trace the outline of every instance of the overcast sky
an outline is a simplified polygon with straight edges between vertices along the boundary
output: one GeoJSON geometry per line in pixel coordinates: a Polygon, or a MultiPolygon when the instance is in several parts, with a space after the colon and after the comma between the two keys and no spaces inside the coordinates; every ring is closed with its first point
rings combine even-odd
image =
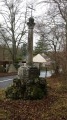
{"type": "MultiPolygon", "coordinates": [[[[38,16],[39,16],[47,11],[48,8],[49,10],[49,4],[45,3],[43,6],[43,4],[39,4],[39,2],[43,1],[41,0],[24,0],[24,3],[23,3],[26,8],[26,4],[29,5],[30,3],[33,4],[33,9],[36,9],[32,11],[32,13],[35,18],[38,16]]],[[[3,10],[4,6],[2,9],[2,4],[0,0],[0,11],[3,10]]],[[[3,19],[1,15],[0,16],[0,22],[2,22],[2,18],[3,19]]],[[[31,10],[29,8],[28,9],[31,13],[31,10]]],[[[9,0],[7,1],[11,1],[13,0],[9,0]]],[[[22,7],[22,9],[23,9],[23,8],[22,7]]]]}
{"type": "MultiPolygon", "coordinates": [[[[24,5],[22,8],[23,10],[26,9],[26,5],[29,5],[31,8],[30,4],[33,4],[33,9],[36,9],[32,11],[32,15],[34,18],[36,23],[37,23],[36,18],[36,17],[43,16],[43,15],[49,8],[49,4],[45,3],[46,4],[39,4],[39,2],[43,1],[41,0],[23,0],[25,1],[21,4],[25,4],[24,5]]],[[[5,9],[4,5],[2,9],[2,4],[0,0],[0,11],[2,10],[6,10],[5,9]]],[[[3,18],[0,14],[0,23],[3,23],[3,18]]],[[[28,18],[29,17],[31,16],[31,9],[28,8],[29,14],[28,18]]],[[[35,37],[34,39],[34,45],[35,43],[35,37]]],[[[10,1],[12,2],[12,0],[7,0],[10,1]]],[[[39,20],[39,19],[38,18],[38,20],[39,20]]]]}

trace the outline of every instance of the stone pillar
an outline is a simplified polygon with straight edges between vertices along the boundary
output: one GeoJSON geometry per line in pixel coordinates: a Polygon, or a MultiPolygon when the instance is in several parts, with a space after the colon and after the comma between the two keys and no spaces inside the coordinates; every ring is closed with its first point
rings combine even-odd
{"type": "Polygon", "coordinates": [[[31,16],[29,19],[29,22],[27,22],[28,28],[28,53],[27,64],[31,66],[33,62],[33,30],[35,23],[34,24],[34,20],[31,16]]]}

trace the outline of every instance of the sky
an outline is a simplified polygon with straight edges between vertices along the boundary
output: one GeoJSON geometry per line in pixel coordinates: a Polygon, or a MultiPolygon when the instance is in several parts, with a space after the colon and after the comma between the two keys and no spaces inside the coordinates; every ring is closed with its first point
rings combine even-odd
{"type": "MultiPolygon", "coordinates": [[[[33,9],[35,10],[32,10],[32,15],[34,18],[36,25],[38,21],[36,21],[37,19],[36,18],[40,16],[45,13],[46,13],[46,12],[49,8],[49,4],[45,3],[44,5],[42,4],[38,4],[43,0],[24,0],[24,3],[23,3],[25,7],[21,9],[23,9],[23,11],[26,7],[27,4],[30,8],[32,6],[29,4],[33,4],[33,9]]],[[[28,17],[32,16],[31,15],[31,9],[29,8],[27,8],[29,12],[29,16],[28,17]]],[[[0,14],[0,23],[3,23],[3,18],[0,14]]],[[[0,1],[0,11],[3,10],[2,5],[1,7],[2,3],[0,1]]],[[[35,47],[35,42],[37,42],[38,38],[36,41],[36,36],[34,36],[34,45],[35,47]]],[[[9,0],[7,1],[11,1],[13,0],[9,0]]],[[[6,9],[5,8],[5,10],[6,10],[6,9]]]]}
{"type": "MultiPolygon", "coordinates": [[[[32,1],[33,7],[35,10],[32,11],[32,15],[34,18],[36,24],[35,25],[38,23],[39,19],[39,16],[41,20],[41,15],[43,18],[43,14],[45,14],[49,8],[49,4],[45,3],[46,4],[38,4],[43,0],[27,0],[27,4],[28,2],[31,3],[32,1]],[[38,19],[37,20],[37,18],[38,18],[38,19]]],[[[37,35],[36,36],[34,32],[34,41],[33,39],[34,43],[34,47],[35,46],[37,41],[38,41],[39,37],[37,35]]],[[[31,11],[30,9],[29,11],[31,11]]]]}
{"type": "Polygon", "coordinates": [[[36,17],[41,15],[46,12],[49,7],[49,4],[45,3],[44,5],[42,4],[38,4],[43,0],[36,0],[38,1],[34,0],[27,0],[27,2],[31,3],[32,1],[33,7],[35,10],[33,10],[33,16],[36,17]]]}
{"type": "MultiPolygon", "coordinates": [[[[41,15],[42,14],[47,11],[48,8],[49,10],[49,4],[45,3],[44,5],[42,4],[38,4],[43,0],[24,0],[24,5],[26,8],[26,4],[30,6],[29,4],[33,4],[33,8],[34,10],[32,12],[33,17],[36,18],[36,17],[41,15]]],[[[2,3],[0,1],[0,11],[3,10],[2,7],[2,3]]],[[[1,15],[0,16],[0,22],[2,22],[2,18],[3,19],[1,15]]],[[[28,7],[29,12],[31,12],[31,11],[28,7]]],[[[9,0],[7,1],[11,1],[13,0],[9,0]]],[[[30,14],[31,16],[31,13],[30,14]]]]}

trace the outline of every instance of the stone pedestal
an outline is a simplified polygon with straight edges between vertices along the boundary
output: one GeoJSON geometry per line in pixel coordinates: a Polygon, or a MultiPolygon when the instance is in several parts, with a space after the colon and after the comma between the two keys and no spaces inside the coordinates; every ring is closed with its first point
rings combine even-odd
{"type": "Polygon", "coordinates": [[[40,72],[38,68],[33,66],[34,67],[28,66],[21,66],[18,70],[18,74],[19,80],[20,78],[22,82],[26,84],[30,82],[34,82],[33,81],[35,82],[35,79],[38,78],[39,78],[40,72]]]}
{"type": "Polygon", "coordinates": [[[20,68],[19,66],[18,73],[19,80],[20,78],[23,84],[26,83],[27,83],[27,82],[29,78],[29,76],[28,78],[29,74],[28,71],[29,73],[29,68],[26,66],[21,66],[20,68]]]}

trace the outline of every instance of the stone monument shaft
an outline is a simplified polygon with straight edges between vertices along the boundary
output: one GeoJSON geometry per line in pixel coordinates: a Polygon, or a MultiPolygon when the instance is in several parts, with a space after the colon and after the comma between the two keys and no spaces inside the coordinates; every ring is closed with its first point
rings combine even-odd
{"type": "Polygon", "coordinates": [[[29,19],[29,22],[27,22],[28,28],[28,56],[27,63],[28,65],[32,65],[33,61],[33,30],[35,23],[34,24],[34,20],[31,16],[29,19]]]}

